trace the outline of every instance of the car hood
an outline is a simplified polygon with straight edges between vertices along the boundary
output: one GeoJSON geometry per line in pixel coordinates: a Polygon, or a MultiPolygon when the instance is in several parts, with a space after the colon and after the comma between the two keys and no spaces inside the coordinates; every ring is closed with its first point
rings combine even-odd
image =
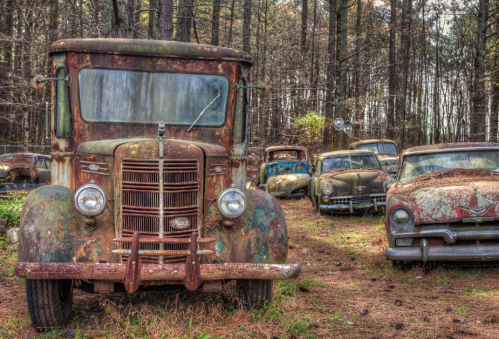
{"type": "Polygon", "coordinates": [[[388,211],[397,204],[405,205],[412,213],[416,224],[423,224],[461,222],[463,218],[476,217],[494,217],[495,220],[499,220],[499,182],[491,181],[469,181],[465,180],[453,185],[446,185],[439,180],[435,180],[430,187],[419,188],[407,193],[399,193],[402,189],[406,191],[411,185],[399,185],[389,190],[388,194],[387,203],[388,211]]]}
{"type": "Polygon", "coordinates": [[[385,182],[388,178],[387,174],[380,169],[371,169],[367,170],[359,169],[353,169],[346,171],[330,171],[322,173],[320,177],[322,185],[329,182],[334,188],[334,196],[341,196],[365,194],[385,193],[385,182]]]}

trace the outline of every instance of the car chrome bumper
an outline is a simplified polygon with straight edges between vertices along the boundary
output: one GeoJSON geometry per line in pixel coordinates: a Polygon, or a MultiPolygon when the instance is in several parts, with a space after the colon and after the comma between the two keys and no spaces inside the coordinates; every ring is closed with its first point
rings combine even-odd
{"type": "Polygon", "coordinates": [[[499,260],[499,246],[495,245],[488,246],[484,245],[468,246],[428,246],[428,241],[424,238],[421,242],[419,247],[387,247],[385,250],[385,254],[386,258],[395,261],[421,261],[425,262],[430,261],[458,261],[462,260],[475,261],[492,261],[499,260]]]}
{"type": "Polygon", "coordinates": [[[383,201],[379,201],[379,202],[374,199],[372,203],[366,204],[360,204],[363,206],[360,208],[357,207],[358,205],[352,203],[352,201],[351,200],[349,204],[326,204],[328,205],[322,204],[320,206],[320,210],[323,211],[349,211],[349,213],[354,213],[354,211],[358,210],[373,209],[376,213],[379,209],[379,207],[385,206],[387,202],[383,201]]]}
{"type": "Polygon", "coordinates": [[[200,264],[200,256],[209,254],[210,250],[198,250],[198,243],[207,243],[216,240],[209,238],[198,238],[193,231],[190,238],[143,238],[135,231],[132,238],[118,238],[113,240],[118,242],[131,243],[130,249],[119,249],[112,251],[118,254],[128,255],[127,263],[76,263],[72,262],[60,263],[40,263],[20,262],[15,265],[15,276],[26,279],[71,279],[105,281],[123,283],[129,293],[135,292],[141,285],[154,284],[159,285],[177,281],[191,291],[200,287],[203,282],[217,280],[242,279],[254,279],[275,280],[292,279],[298,277],[301,269],[299,264],[266,264],[244,263],[209,264],[200,264]],[[159,264],[146,264],[141,262],[141,255],[156,256],[179,255],[187,255],[185,263],[159,264]],[[189,244],[189,249],[185,251],[153,250],[140,250],[140,243],[178,243],[180,242],[189,244]]]}

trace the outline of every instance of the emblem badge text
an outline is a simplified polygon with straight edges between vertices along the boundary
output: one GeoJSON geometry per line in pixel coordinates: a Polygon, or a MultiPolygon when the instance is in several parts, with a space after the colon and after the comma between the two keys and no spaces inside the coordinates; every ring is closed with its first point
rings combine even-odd
{"type": "Polygon", "coordinates": [[[170,221],[170,226],[175,229],[180,230],[186,229],[190,227],[191,225],[191,224],[190,220],[184,217],[179,217],[170,221]]]}

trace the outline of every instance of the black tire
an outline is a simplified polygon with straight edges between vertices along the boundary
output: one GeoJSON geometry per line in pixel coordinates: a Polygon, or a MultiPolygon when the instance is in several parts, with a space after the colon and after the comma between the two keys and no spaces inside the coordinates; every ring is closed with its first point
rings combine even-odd
{"type": "Polygon", "coordinates": [[[254,309],[259,310],[265,306],[269,306],[272,302],[273,298],[273,280],[238,280],[236,286],[238,293],[242,296],[243,300],[243,307],[248,310],[254,309]]]}
{"type": "Polygon", "coordinates": [[[27,280],[26,282],[26,293],[29,312],[32,323],[38,330],[43,331],[64,326],[69,319],[71,313],[73,302],[72,280],[27,280]]]}

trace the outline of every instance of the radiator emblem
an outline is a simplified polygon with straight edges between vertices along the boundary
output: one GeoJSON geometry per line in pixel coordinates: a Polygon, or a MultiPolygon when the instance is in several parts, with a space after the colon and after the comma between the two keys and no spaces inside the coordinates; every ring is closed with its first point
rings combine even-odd
{"type": "Polygon", "coordinates": [[[184,217],[179,217],[174,219],[170,222],[170,226],[173,228],[181,230],[189,228],[191,225],[191,224],[190,220],[184,217]]]}
{"type": "Polygon", "coordinates": [[[368,187],[365,186],[357,186],[353,188],[360,194],[364,194],[366,192],[366,188],[368,187]]]}

